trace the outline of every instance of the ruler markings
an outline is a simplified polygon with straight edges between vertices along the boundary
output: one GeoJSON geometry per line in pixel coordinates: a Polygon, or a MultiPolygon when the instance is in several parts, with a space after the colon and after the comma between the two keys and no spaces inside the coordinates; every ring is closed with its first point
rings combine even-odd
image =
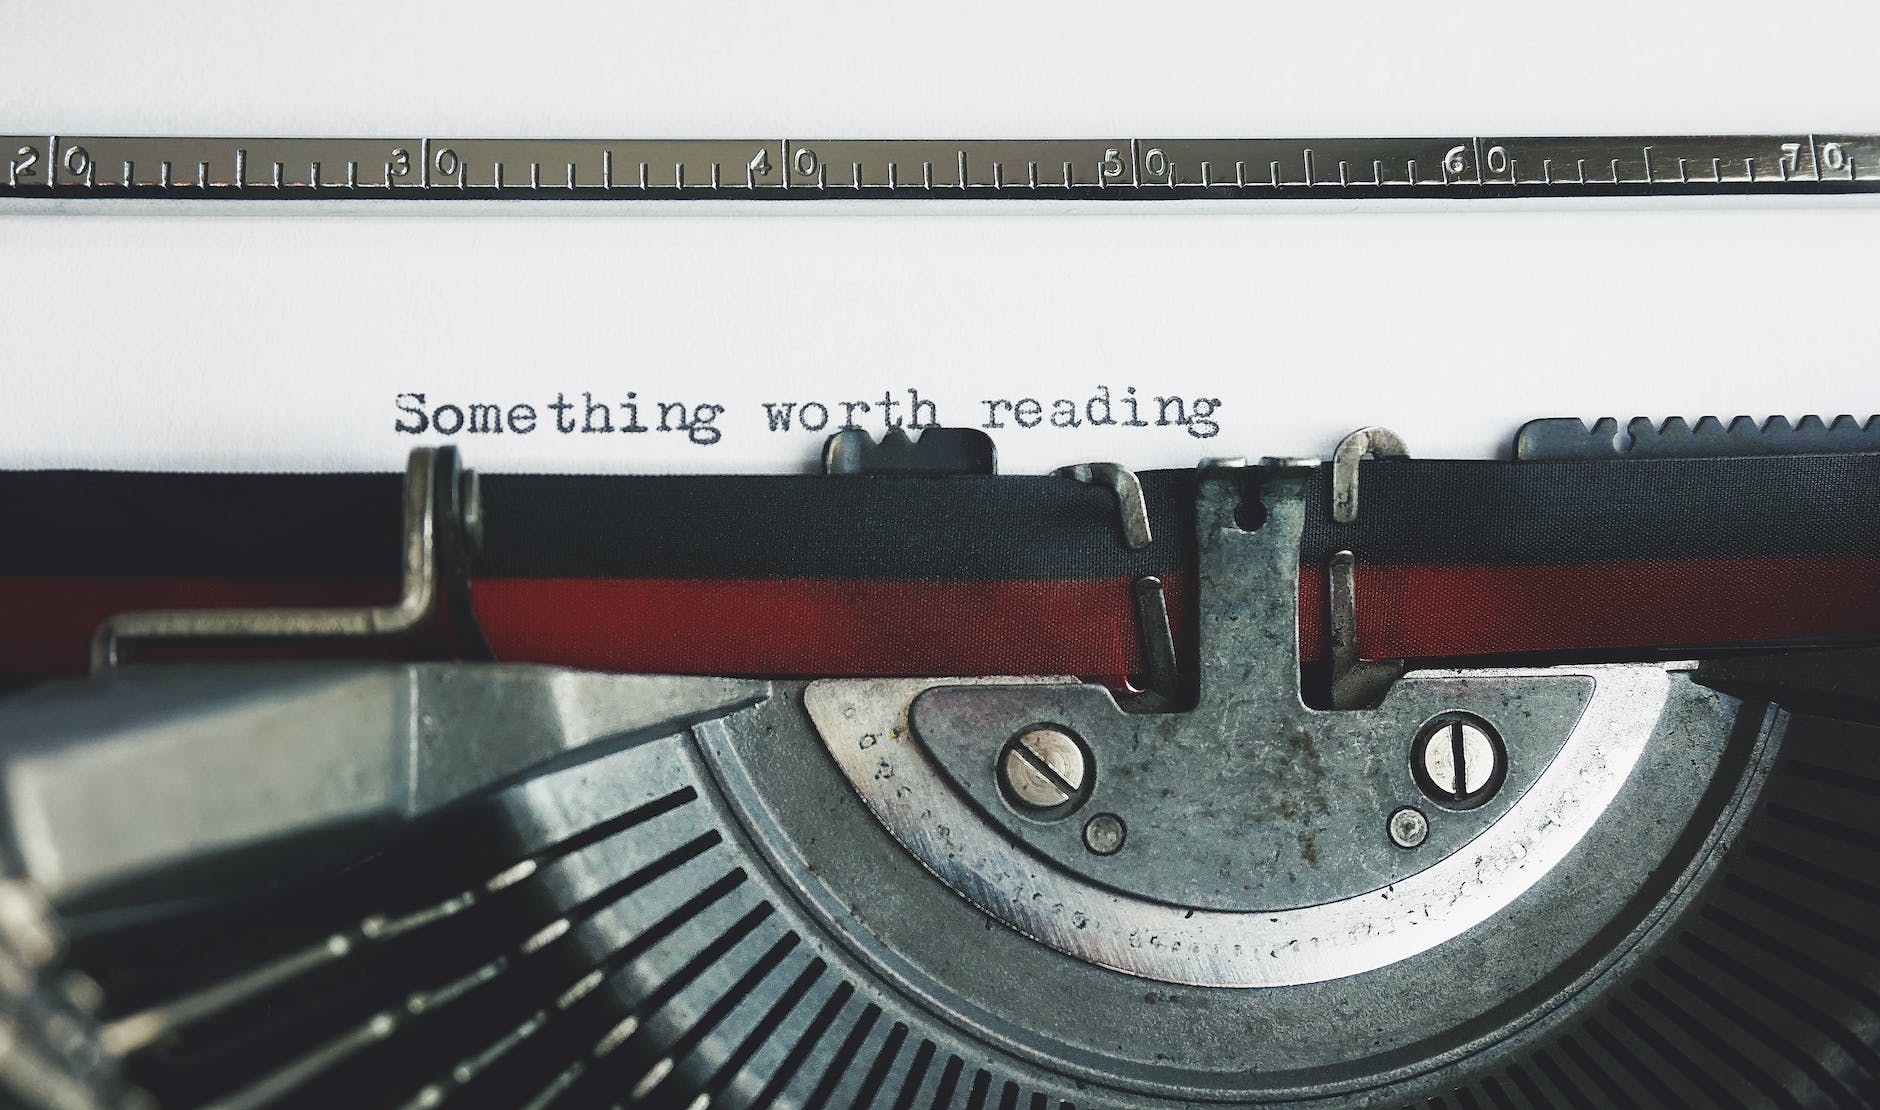
{"type": "Polygon", "coordinates": [[[507,181],[507,161],[525,161],[528,191],[566,196],[597,191],[621,199],[655,198],[681,192],[737,197],[809,187],[798,195],[849,196],[875,189],[894,195],[915,193],[916,180],[898,162],[918,158],[920,192],[949,187],[971,197],[1036,196],[1041,189],[1078,190],[1085,156],[1094,159],[1094,186],[1138,197],[1243,196],[1300,191],[1337,194],[1365,185],[1374,196],[1405,188],[1422,195],[1477,196],[1484,187],[1541,188],[1553,195],[1627,193],[1880,191],[1880,172],[1860,169],[1859,151],[1873,167],[1880,134],[1830,135],[1797,131],[1785,135],[1701,137],[1330,139],[1283,140],[1130,138],[1110,141],[1000,140],[918,145],[896,140],[842,140],[824,148],[798,140],[533,141],[465,140],[466,158],[433,135],[400,140],[47,136],[44,176],[23,171],[11,151],[0,195],[98,196],[155,185],[164,190],[189,181],[176,167],[195,165],[195,189],[182,189],[174,199],[243,195],[398,197],[489,195],[468,180],[468,162],[490,166],[488,185],[497,195],[523,188],[507,181]],[[645,156],[637,186],[614,177],[614,145],[645,156]],[[952,148],[957,180],[939,181],[930,154],[952,148]],[[652,181],[653,164],[671,164],[672,182],[652,181]],[[383,158],[378,176],[359,174],[359,162],[383,158]],[[255,181],[248,178],[250,155],[270,169],[255,181]],[[1248,162],[1269,164],[1266,183],[1248,173],[1248,162]],[[742,177],[724,172],[731,156],[748,167],[742,177]],[[974,153],[982,158],[986,181],[975,178],[974,153]],[[1302,177],[1292,180],[1282,167],[1299,164],[1302,177]],[[1437,157],[1438,172],[1422,176],[1430,157],[1437,157]],[[407,151],[418,156],[418,173],[410,174],[407,151]],[[1588,170],[1587,163],[1606,164],[1606,177],[1588,170]],[[1764,161],[1779,146],[1775,174],[1764,161]],[[1386,164],[1405,167],[1403,175],[1383,173],[1386,164]],[[769,168],[770,152],[781,152],[782,164],[769,168]],[[844,164],[851,172],[846,187],[839,180],[844,164]],[[1320,165],[1335,161],[1335,175],[1320,165]]]}

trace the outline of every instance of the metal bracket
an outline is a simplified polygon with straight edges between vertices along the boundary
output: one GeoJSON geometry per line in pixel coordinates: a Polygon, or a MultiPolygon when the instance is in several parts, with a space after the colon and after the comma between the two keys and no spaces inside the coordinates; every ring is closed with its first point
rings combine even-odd
{"type": "Polygon", "coordinates": [[[472,534],[481,524],[473,473],[462,469],[455,448],[414,448],[409,458],[404,488],[403,575],[400,598],[389,606],[210,610],[159,610],[116,614],[100,624],[92,639],[91,670],[96,675],[127,662],[131,644],[154,642],[385,638],[409,635],[427,625],[439,607],[444,575],[468,570],[463,560],[444,557],[442,550],[460,547],[457,528],[472,534]]]}
{"type": "Polygon", "coordinates": [[[964,428],[926,427],[917,440],[910,438],[905,427],[897,426],[887,431],[878,443],[862,428],[846,428],[826,438],[822,458],[825,475],[907,474],[928,476],[991,475],[996,473],[996,448],[991,438],[981,430],[964,428]]]}
{"type": "Polygon", "coordinates": [[[1051,472],[1056,476],[1108,488],[1116,498],[1123,541],[1130,551],[1139,551],[1148,548],[1153,540],[1145,499],[1140,481],[1133,471],[1116,463],[1094,462],[1063,467],[1051,472]]]}
{"type": "Polygon", "coordinates": [[[1409,458],[1409,453],[1403,440],[1388,428],[1369,426],[1354,431],[1341,440],[1334,454],[1332,480],[1332,516],[1335,523],[1352,524],[1357,518],[1359,503],[1359,462],[1367,453],[1375,458],[1409,458]]]}
{"type": "Polygon", "coordinates": [[[1148,707],[1157,708],[1173,705],[1181,696],[1181,679],[1164,585],[1158,577],[1150,575],[1138,578],[1134,584],[1134,598],[1140,645],[1145,671],[1145,692],[1156,698],[1148,707]]]}
{"type": "MultiPolygon", "coordinates": [[[[1179,698],[1181,681],[1163,582],[1153,575],[1138,577],[1133,586],[1134,605],[1145,672],[1145,691],[1155,699],[1147,704],[1158,707],[1171,704],[1179,698]]],[[[1152,545],[1153,537],[1141,481],[1133,471],[1116,463],[1096,462],[1063,467],[1053,472],[1055,476],[1109,488],[1116,500],[1123,543],[1131,551],[1141,551],[1152,545]]]]}
{"type": "Polygon", "coordinates": [[[1332,708],[1340,710],[1373,708],[1380,703],[1392,684],[1405,673],[1407,666],[1404,660],[1363,661],[1360,657],[1357,632],[1357,602],[1355,582],[1355,557],[1351,551],[1340,551],[1332,555],[1329,566],[1329,622],[1332,672],[1330,690],[1332,708]]]}

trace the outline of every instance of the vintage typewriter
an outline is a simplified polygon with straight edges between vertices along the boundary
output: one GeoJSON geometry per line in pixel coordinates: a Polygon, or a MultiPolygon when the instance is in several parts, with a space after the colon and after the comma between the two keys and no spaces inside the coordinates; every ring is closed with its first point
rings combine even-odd
{"type": "Polygon", "coordinates": [[[1104,462],[1039,476],[996,475],[991,442],[976,431],[835,435],[814,476],[477,476],[448,447],[417,450],[403,475],[4,474],[8,529],[0,555],[0,859],[0,1092],[28,1107],[965,1107],[1004,1110],[1231,1105],[1478,1108],[1876,1105],[1880,1085],[1880,424],[1535,421],[1504,461],[1423,460],[1383,428],[1354,432],[1329,459],[1212,459],[1191,470],[1138,473],[1104,462]]]}

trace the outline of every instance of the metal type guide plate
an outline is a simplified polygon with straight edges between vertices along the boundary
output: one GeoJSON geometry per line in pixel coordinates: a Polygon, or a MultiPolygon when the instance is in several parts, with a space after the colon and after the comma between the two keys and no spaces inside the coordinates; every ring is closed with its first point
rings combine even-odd
{"type": "Polygon", "coordinates": [[[1326,198],[1847,193],[1880,190],[1880,134],[1612,137],[1493,137],[1278,139],[614,139],[117,137],[51,134],[0,136],[7,169],[0,197],[321,198],[457,198],[606,199],[685,198],[804,199],[863,196],[1112,198],[1116,199],[1310,197],[1326,198]]]}

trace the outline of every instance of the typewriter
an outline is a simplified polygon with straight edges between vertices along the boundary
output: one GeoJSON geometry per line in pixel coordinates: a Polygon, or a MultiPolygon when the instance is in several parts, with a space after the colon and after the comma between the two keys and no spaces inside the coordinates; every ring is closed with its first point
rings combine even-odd
{"type": "Polygon", "coordinates": [[[0,1093],[34,1110],[314,1107],[934,1107],[1035,1110],[1225,1106],[1498,1108],[1876,1105],[1880,1094],[1880,422],[1531,422],[1503,461],[1421,459],[1381,427],[1354,432],[1328,458],[1211,459],[1177,472],[1095,463],[1045,475],[999,475],[983,432],[833,436],[818,474],[743,477],[478,475],[448,447],[414,451],[403,475],[0,474],[8,541],[0,549],[0,1093]]]}

